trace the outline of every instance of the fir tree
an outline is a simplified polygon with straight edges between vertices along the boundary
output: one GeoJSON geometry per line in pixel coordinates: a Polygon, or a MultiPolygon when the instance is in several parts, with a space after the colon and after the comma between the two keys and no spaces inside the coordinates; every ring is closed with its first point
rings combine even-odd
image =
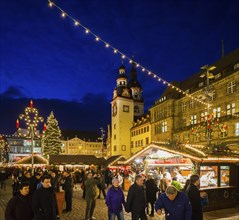
{"type": "Polygon", "coordinates": [[[53,113],[52,111],[47,119],[47,122],[46,129],[43,136],[42,140],[43,148],[43,154],[45,157],[49,157],[49,155],[59,155],[61,152],[61,139],[60,141],[61,134],[61,130],[59,129],[58,122],[55,118],[53,113]]]}
{"type": "Polygon", "coordinates": [[[8,157],[9,151],[9,146],[7,141],[0,135],[0,162],[7,162],[9,161],[8,157]]]}

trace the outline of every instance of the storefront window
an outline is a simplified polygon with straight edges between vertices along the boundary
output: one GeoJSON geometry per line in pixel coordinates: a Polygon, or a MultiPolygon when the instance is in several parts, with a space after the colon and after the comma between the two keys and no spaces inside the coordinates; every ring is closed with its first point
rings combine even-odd
{"type": "Polygon", "coordinates": [[[200,169],[200,187],[216,187],[218,184],[218,167],[216,166],[201,166],[200,169]]]}
{"type": "Polygon", "coordinates": [[[229,179],[230,167],[228,166],[220,166],[220,175],[221,179],[220,182],[220,186],[229,186],[229,179]]]}

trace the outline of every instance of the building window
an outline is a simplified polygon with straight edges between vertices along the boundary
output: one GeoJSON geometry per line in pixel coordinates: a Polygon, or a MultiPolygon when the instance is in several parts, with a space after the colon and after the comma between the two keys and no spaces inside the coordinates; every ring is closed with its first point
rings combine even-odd
{"type": "Polygon", "coordinates": [[[116,124],[114,124],[114,129],[116,129],[116,124]]]}
{"type": "Polygon", "coordinates": [[[149,132],[149,126],[147,126],[147,132],[149,132]]]}
{"type": "Polygon", "coordinates": [[[144,133],[146,133],[146,127],[144,127],[144,133]]]}
{"type": "Polygon", "coordinates": [[[114,147],[114,151],[116,151],[116,144],[114,147]]]}
{"type": "Polygon", "coordinates": [[[239,63],[238,63],[234,65],[234,70],[239,69],[239,63]]]}
{"type": "Polygon", "coordinates": [[[129,112],[129,106],[127,105],[123,105],[123,112],[129,112]]]}
{"type": "Polygon", "coordinates": [[[163,121],[162,124],[162,130],[163,134],[165,132],[167,132],[167,121],[163,121]]]}
{"type": "Polygon", "coordinates": [[[216,93],[214,89],[213,91],[212,91],[208,93],[209,99],[210,101],[214,101],[216,98],[216,93]]]}
{"type": "Polygon", "coordinates": [[[215,78],[215,80],[221,77],[221,73],[217,73],[219,74],[216,74],[214,78],[215,78]]]}
{"type": "Polygon", "coordinates": [[[201,115],[201,121],[207,120],[208,115],[207,112],[202,112],[201,115]]]}
{"type": "Polygon", "coordinates": [[[182,110],[183,112],[186,111],[187,106],[187,102],[182,102],[182,110]]]}
{"type": "Polygon", "coordinates": [[[134,146],[133,141],[131,141],[131,148],[135,147],[134,146]]]}
{"type": "Polygon", "coordinates": [[[134,113],[139,113],[139,106],[134,106],[134,113]]]}
{"type": "Polygon", "coordinates": [[[140,145],[143,146],[143,140],[139,141],[141,142],[140,145]]]}
{"type": "Polygon", "coordinates": [[[197,115],[191,115],[191,121],[190,119],[191,125],[197,124],[197,115]]]}
{"type": "Polygon", "coordinates": [[[235,92],[236,88],[236,83],[234,79],[232,82],[231,80],[231,82],[227,84],[227,93],[229,94],[233,94],[235,92]]]}
{"type": "Polygon", "coordinates": [[[126,145],[122,145],[122,151],[126,151],[126,145]]]}
{"type": "Polygon", "coordinates": [[[220,118],[221,114],[221,107],[218,107],[213,109],[213,113],[214,117],[219,118],[220,118]]]}
{"type": "Polygon", "coordinates": [[[235,114],[235,103],[234,103],[227,104],[227,108],[226,106],[227,111],[227,115],[230,115],[235,114]]]}
{"type": "Polygon", "coordinates": [[[239,123],[236,123],[235,126],[235,135],[238,136],[239,136],[239,123]]]}
{"type": "Polygon", "coordinates": [[[203,87],[204,83],[205,82],[200,82],[199,84],[199,88],[203,87]]]}
{"type": "Polygon", "coordinates": [[[195,108],[195,100],[191,99],[190,98],[189,107],[190,109],[195,108]]]}
{"type": "MultiPolygon", "coordinates": [[[[145,141],[146,143],[147,146],[149,143],[149,138],[147,136],[145,141]]],[[[237,129],[239,130],[239,128],[237,129]]],[[[239,131],[237,132],[239,133],[239,131]]],[[[238,124],[239,124],[239,123],[238,122],[238,124]]],[[[238,125],[238,127],[239,127],[239,126],[238,125]]]]}
{"type": "Polygon", "coordinates": [[[134,136],[134,132],[131,132],[131,136],[133,137],[134,136]]]}

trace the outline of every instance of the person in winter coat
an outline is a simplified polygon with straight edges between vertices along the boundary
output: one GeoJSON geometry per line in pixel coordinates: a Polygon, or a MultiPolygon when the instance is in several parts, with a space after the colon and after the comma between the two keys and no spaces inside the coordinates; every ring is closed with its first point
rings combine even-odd
{"type": "Polygon", "coordinates": [[[156,201],[156,194],[158,191],[159,190],[153,178],[152,179],[152,175],[148,175],[148,179],[146,181],[146,194],[147,210],[147,214],[149,214],[148,204],[149,205],[150,203],[151,208],[151,212],[149,216],[152,217],[154,216],[154,205],[156,201]]]}
{"type": "Polygon", "coordinates": [[[192,214],[192,208],[189,200],[187,196],[182,192],[178,192],[176,188],[173,186],[168,186],[166,189],[165,193],[161,194],[156,202],[155,207],[155,209],[158,215],[162,215],[162,209],[166,210],[165,211],[165,219],[168,220],[176,220],[174,219],[181,220],[191,220],[192,214]]]}
{"type": "Polygon", "coordinates": [[[100,199],[101,193],[102,192],[104,199],[106,198],[106,194],[105,189],[106,188],[105,185],[105,179],[103,174],[101,173],[99,173],[98,176],[99,180],[100,178],[100,183],[98,184],[99,192],[98,199],[100,199]]]}
{"type": "Polygon", "coordinates": [[[72,203],[73,189],[74,185],[73,180],[69,171],[64,171],[63,173],[64,181],[63,185],[63,189],[65,192],[65,196],[66,208],[62,211],[65,213],[72,211],[72,203]]]}
{"type": "Polygon", "coordinates": [[[127,211],[130,212],[131,212],[132,218],[132,220],[139,220],[139,219],[143,220],[147,220],[147,217],[145,212],[146,204],[145,192],[143,184],[143,177],[140,175],[136,175],[135,179],[135,183],[129,188],[127,199],[127,211]]]}
{"type": "Polygon", "coordinates": [[[119,180],[116,178],[115,177],[112,181],[112,185],[109,189],[106,196],[106,204],[108,208],[108,219],[111,220],[115,220],[116,217],[116,215],[118,220],[124,220],[123,210],[122,205],[125,207],[126,204],[123,191],[122,190],[119,186],[119,180]]]}
{"type": "Polygon", "coordinates": [[[28,182],[24,182],[19,185],[19,192],[17,195],[10,199],[7,205],[5,212],[5,220],[32,220],[34,216],[31,208],[31,199],[29,195],[30,188],[30,184],[28,182]]]}
{"type": "Polygon", "coordinates": [[[186,190],[186,194],[187,194],[192,205],[192,220],[201,220],[203,219],[203,215],[201,199],[200,191],[199,191],[198,187],[200,183],[200,179],[198,175],[194,174],[196,175],[191,175],[190,180],[190,184],[186,190]]]}
{"type": "Polygon", "coordinates": [[[33,211],[36,217],[36,220],[54,220],[59,219],[59,215],[55,192],[54,193],[54,189],[51,186],[51,181],[50,176],[44,175],[42,178],[42,187],[36,190],[34,194],[33,195],[32,205],[33,211]]]}
{"type": "Polygon", "coordinates": [[[92,173],[88,173],[87,175],[87,179],[85,181],[85,186],[86,194],[85,192],[86,205],[85,218],[86,220],[95,219],[95,217],[93,217],[93,215],[96,203],[96,199],[98,196],[98,189],[97,185],[100,183],[100,179],[97,179],[97,175],[96,173],[93,177],[92,173]]]}

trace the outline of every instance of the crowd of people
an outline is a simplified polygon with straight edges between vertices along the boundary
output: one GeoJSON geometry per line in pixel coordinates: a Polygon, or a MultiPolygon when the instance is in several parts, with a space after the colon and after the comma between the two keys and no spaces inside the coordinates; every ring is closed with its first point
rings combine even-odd
{"type": "Polygon", "coordinates": [[[37,169],[33,171],[22,168],[14,168],[8,176],[13,178],[12,190],[13,196],[8,203],[5,213],[5,220],[30,220],[34,219],[39,220],[53,220],[60,219],[56,196],[56,192],[64,191],[65,197],[65,207],[62,212],[67,213],[72,211],[72,204],[73,190],[76,185],[80,185],[83,192],[82,197],[86,200],[85,220],[91,220],[95,219],[94,214],[97,199],[103,197],[108,210],[106,219],[113,220],[124,220],[124,211],[131,213],[131,220],[146,220],[147,216],[154,217],[155,211],[159,215],[164,214],[166,219],[171,220],[203,220],[202,212],[203,202],[205,203],[206,194],[198,189],[200,183],[200,179],[198,175],[191,175],[190,179],[186,181],[184,188],[177,179],[176,175],[173,177],[166,172],[162,174],[161,179],[155,179],[152,173],[142,175],[132,171],[127,172],[127,176],[131,178],[131,184],[126,197],[122,188],[123,184],[124,171],[117,170],[113,171],[108,168],[99,171],[95,166],[91,166],[86,169],[66,170],[60,171],[56,169],[45,170],[37,169]]]}

